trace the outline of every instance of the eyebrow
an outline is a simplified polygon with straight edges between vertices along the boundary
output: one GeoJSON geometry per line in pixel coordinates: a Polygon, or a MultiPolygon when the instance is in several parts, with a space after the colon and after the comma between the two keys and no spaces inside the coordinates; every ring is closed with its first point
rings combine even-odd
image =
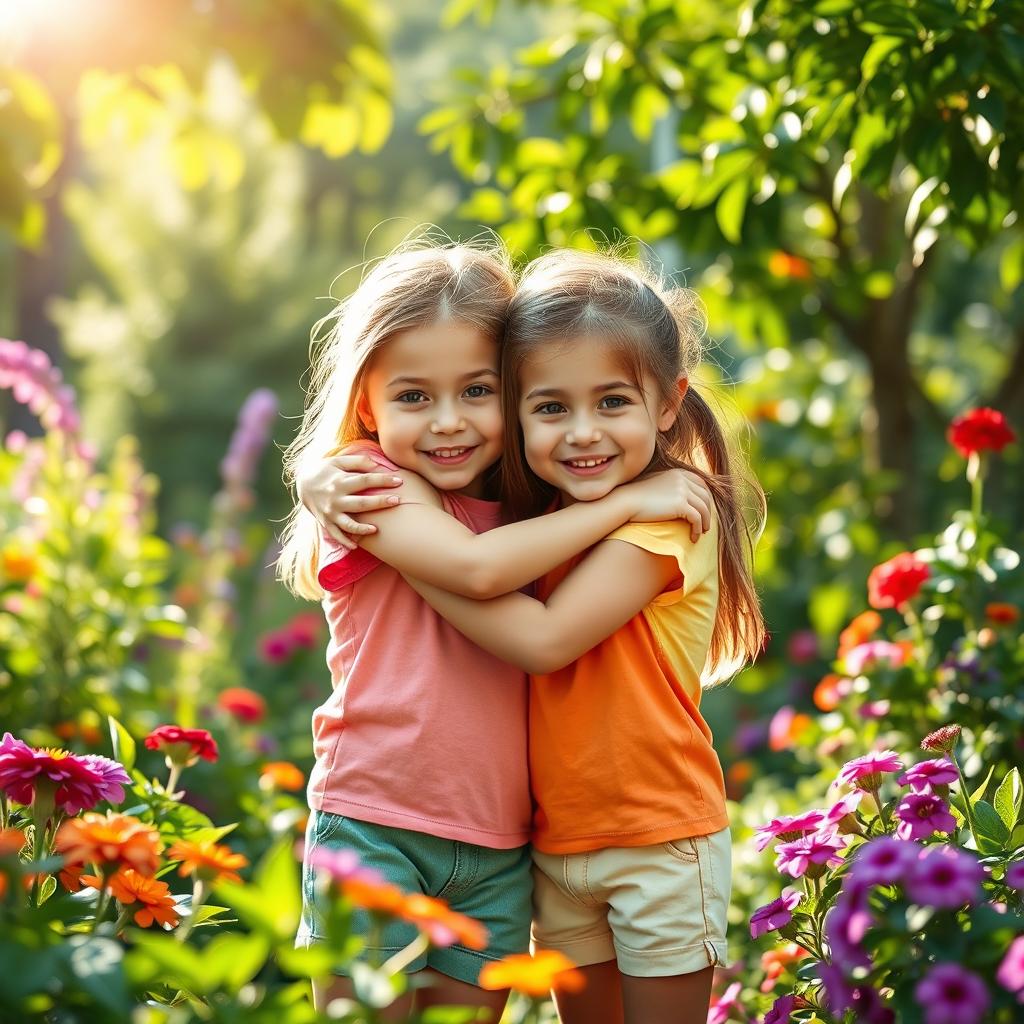
{"type": "MultiPolygon", "coordinates": [[[[430,379],[407,376],[399,376],[390,381],[387,386],[392,387],[398,385],[402,385],[425,386],[431,383],[430,379]]],[[[462,375],[458,379],[462,381],[488,376],[498,378],[498,372],[490,368],[481,368],[462,375]]]]}
{"type": "MultiPolygon", "coordinates": [[[[636,385],[623,381],[614,381],[599,386],[593,389],[596,393],[625,389],[639,390],[636,385]]],[[[564,390],[555,388],[556,389],[535,389],[531,391],[525,396],[525,400],[529,400],[540,397],[559,397],[564,394],[564,390]]]]}

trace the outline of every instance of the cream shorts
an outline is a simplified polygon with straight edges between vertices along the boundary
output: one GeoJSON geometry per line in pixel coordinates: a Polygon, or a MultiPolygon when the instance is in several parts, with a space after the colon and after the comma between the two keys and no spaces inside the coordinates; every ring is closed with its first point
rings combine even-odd
{"type": "Polygon", "coordinates": [[[726,932],[731,886],[731,836],[728,828],[711,835],[686,838],[649,846],[608,848],[584,853],[553,855],[534,850],[534,900],[533,947],[561,951],[581,967],[614,960],[623,974],[639,977],[661,977],[692,973],[711,966],[723,966],[727,963],[726,932]]]}

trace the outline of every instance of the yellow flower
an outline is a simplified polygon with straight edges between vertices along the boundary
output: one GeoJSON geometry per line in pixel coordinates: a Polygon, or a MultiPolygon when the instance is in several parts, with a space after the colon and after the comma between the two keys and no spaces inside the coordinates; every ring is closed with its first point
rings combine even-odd
{"type": "Polygon", "coordinates": [[[178,872],[182,876],[192,874],[201,881],[208,882],[227,881],[237,883],[242,881],[236,870],[247,865],[249,860],[243,855],[235,853],[225,846],[214,843],[196,843],[185,841],[177,841],[168,852],[169,859],[182,861],[178,872]]]}
{"type": "Polygon", "coordinates": [[[524,954],[508,956],[499,961],[486,964],[480,973],[479,987],[490,990],[500,990],[508,988],[535,998],[542,998],[552,991],[578,992],[586,985],[584,976],[564,954],[551,950],[538,950],[535,955],[524,954]]]}
{"type": "Polygon", "coordinates": [[[10,544],[3,548],[2,557],[3,574],[9,580],[15,582],[24,582],[30,579],[36,572],[38,568],[38,561],[35,554],[31,551],[15,544],[10,544]]]}

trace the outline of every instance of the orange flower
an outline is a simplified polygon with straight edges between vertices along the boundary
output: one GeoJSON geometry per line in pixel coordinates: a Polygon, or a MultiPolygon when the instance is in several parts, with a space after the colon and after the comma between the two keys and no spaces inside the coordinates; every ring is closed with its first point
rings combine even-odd
{"type": "Polygon", "coordinates": [[[841,697],[838,685],[842,677],[836,674],[827,674],[817,685],[813,693],[813,700],[816,707],[823,712],[829,712],[838,707],[841,697]]]}
{"type": "Polygon", "coordinates": [[[985,608],[985,615],[991,621],[1000,625],[1013,624],[1019,619],[1020,615],[1019,609],[1014,604],[996,602],[987,604],[985,608]]]}
{"type": "Polygon", "coordinates": [[[257,693],[247,688],[241,687],[229,687],[220,693],[217,702],[218,706],[229,713],[239,721],[247,723],[259,722],[265,716],[266,706],[264,698],[257,693]]]}
{"type": "Polygon", "coordinates": [[[66,867],[74,867],[86,864],[123,866],[132,868],[144,875],[152,876],[159,867],[159,855],[163,847],[156,829],[134,817],[108,811],[105,815],[89,811],[80,817],[68,820],[59,828],[54,848],[65,856],[66,867]]]}
{"type": "Polygon", "coordinates": [[[776,249],[769,255],[768,266],[770,274],[775,277],[808,280],[812,275],[811,267],[807,260],[776,249]]]}
{"type": "MultiPolygon", "coordinates": [[[[26,839],[25,835],[20,829],[14,828],[0,829],[0,857],[16,857],[24,846],[26,839]]],[[[6,895],[8,883],[6,874],[0,868],[0,900],[6,895]]]]}
{"type": "Polygon", "coordinates": [[[196,843],[185,841],[177,841],[168,852],[169,859],[182,861],[178,871],[181,876],[192,874],[200,881],[209,882],[227,881],[239,884],[242,880],[236,870],[247,865],[249,860],[243,855],[235,853],[225,846],[210,842],[196,843]]]}
{"type": "Polygon", "coordinates": [[[38,569],[38,561],[34,553],[15,544],[10,544],[3,549],[2,556],[3,575],[12,582],[24,582],[30,579],[38,569]]]}
{"type": "Polygon", "coordinates": [[[791,706],[787,705],[779,709],[772,718],[769,727],[769,748],[773,751],[780,751],[790,749],[797,745],[804,734],[812,724],[810,716],[801,712],[795,712],[791,706]]]}
{"type": "Polygon", "coordinates": [[[840,634],[839,640],[838,655],[840,659],[850,650],[857,646],[870,640],[881,626],[883,621],[881,616],[877,611],[870,610],[857,615],[846,628],[840,634]]]}
{"type": "Polygon", "coordinates": [[[276,762],[269,762],[263,766],[259,781],[260,788],[269,791],[276,789],[291,791],[301,790],[305,784],[305,777],[299,768],[290,762],[278,761],[276,762]]]}
{"type": "Polygon", "coordinates": [[[762,954],[761,961],[762,969],[766,971],[766,976],[760,987],[761,991],[766,993],[773,990],[778,978],[786,967],[811,955],[805,950],[791,942],[779,948],[769,950],[762,954]]]}
{"type": "Polygon", "coordinates": [[[480,950],[486,949],[488,934],[486,927],[471,918],[452,910],[444,901],[419,894],[407,895],[398,916],[414,924],[428,936],[435,945],[445,947],[458,943],[471,949],[480,950]]]}
{"type": "Polygon", "coordinates": [[[402,912],[406,898],[401,889],[393,884],[378,878],[368,872],[358,872],[353,875],[340,881],[340,889],[347,900],[355,906],[369,911],[397,915],[402,912]]]}
{"type": "Polygon", "coordinates": [[[490,990],[501,990],[509,988],[535,998],[545,998],[551,991],[580,992],[585,984],[584,976],[564,954],[551,950],[538,950],[535,955],[523,954],[508,956],[499,961],[485,964],[480,974],[479,987],[490,990]]]}
{"type": "Polygon", "coordinates": [[[116,899],[125,906],[138,902],[141,906],[133,915],[136,923],[142,927],[149,927],[155,922],[162,926],[175,927],[179,920],[174,900],[166,883],[156,879],[146,877],[131,869],[122,869],[109,879],[109,889],[116,899]]]}
{"type": "Polygon", "coordinates": [[[726,788],[727,796],[733,800],[741,799],[745,791],[746,786],[754,775],[754,767],[752,762],[748,760],[739,760],[730,765],[726,773],[726,788]]]}

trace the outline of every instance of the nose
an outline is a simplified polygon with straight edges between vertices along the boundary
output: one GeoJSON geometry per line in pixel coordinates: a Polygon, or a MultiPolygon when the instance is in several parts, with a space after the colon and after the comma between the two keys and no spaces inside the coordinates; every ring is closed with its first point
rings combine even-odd
{"type": "Polygon", "coordinates": [[[466,425],[464,418],[460,415],[452,403],[441,403],[436,408],[435,415],[431,424],[431,432],[437,434],[448,435],[457,433],[465,429],[466,425]]]}
{"type": "Polygon", "coordinates": [[[586,447],[601,441],[602,437],[601,432],[587,415],[580,415],[570,424],[566,434],[566,443],[573,446],[586,447]]]}

